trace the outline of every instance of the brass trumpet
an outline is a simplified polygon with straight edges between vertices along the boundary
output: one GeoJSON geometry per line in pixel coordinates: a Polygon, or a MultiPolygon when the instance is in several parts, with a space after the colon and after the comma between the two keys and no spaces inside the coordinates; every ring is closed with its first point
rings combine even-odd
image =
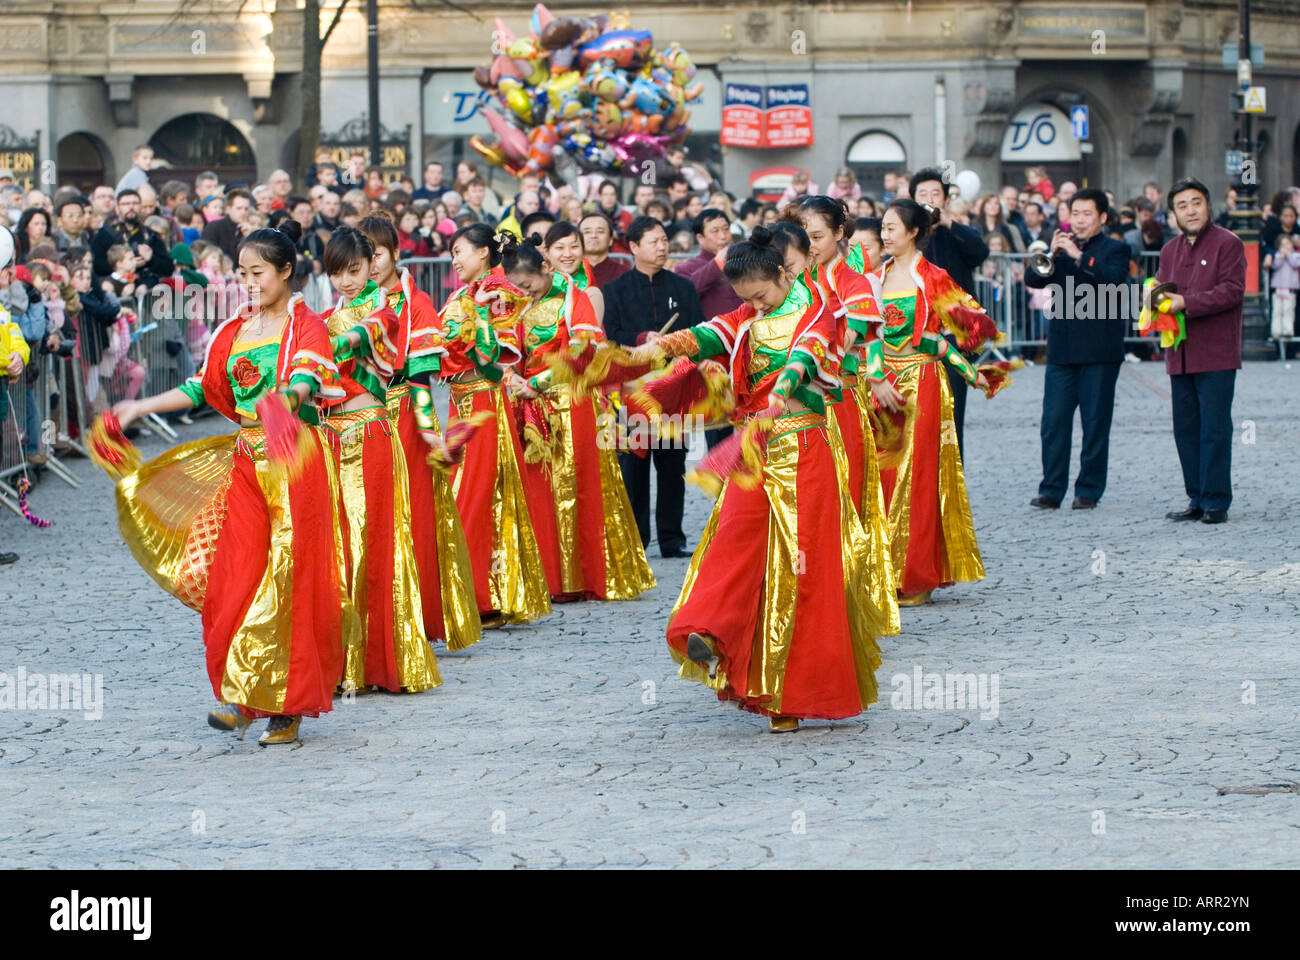
{"type": "MultiPolygon", "coordinates": [[[[1053,251],[1049,248],[1048,250],[1036,252],[1030,257],[1029,266],[1036,274],[1042,277],[1049,277],[1054,271],[1054,260],[1062,251],[1053,251]]],[[[1062,231],[1057,230],[1052,240],[1055,242],[1057,236],[1061,235],[1062,231]]]]}
{"type": "Polygon", "coordinates": [[[1055,255],[1045,252],[1040,251],[1031,256],[1029,262],[1029,266],[1032,271],[1042,277],[1050,277],[1054,271],[1054,267],[1055,255]]]}

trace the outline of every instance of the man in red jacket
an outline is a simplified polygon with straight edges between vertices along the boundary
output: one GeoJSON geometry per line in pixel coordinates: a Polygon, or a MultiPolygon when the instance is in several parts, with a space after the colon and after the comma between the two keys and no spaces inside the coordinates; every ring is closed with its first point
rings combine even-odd
{"type": "Polygon", "coordinates": [[[1166,368],[1171,380],[1174,436],[1189,500],[1187,509],[1167,514],[1168,520],[1224,523],[1231,498],[1230,470],[1233,427],[1231,411],[1236,371],[1241,368],[1242,317],[1247,263],[1242,241],[1227,229],[1212,223],[1209,188],[1191,177],[1175,182],[1167,197],[1167,209],[1181,233],[1161,248],[1157,282],[1174,281],[1178,292],[1172,296],[1171,312],[1185,312],[1186,338],[1178,348],[1165,351],[1166,368]]]}

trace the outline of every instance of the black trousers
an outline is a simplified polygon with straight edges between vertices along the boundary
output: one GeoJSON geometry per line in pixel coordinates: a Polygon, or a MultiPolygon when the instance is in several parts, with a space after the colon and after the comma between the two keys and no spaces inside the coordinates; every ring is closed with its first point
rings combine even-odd
{"type": "Polygon", "coordinates": [[[1170,376],[1174,435],[1190,507],[1211,511],[1227,511],[1232,499],[1230,476],[1233,433],[1231,409],[1235,386],[1236,369],[1192,374],[1178,374],[1170,376]]]}
{"type": "Polygon", "coordinates": [[[704,431],[707,447],[711,449],[723,440],[732,435],[734,428],[729,425],[713,429],[708,429],[704,431]]]}
{"type": "Polygon", "coordinates": [[[1099,501],[1105,489],[1107,477],[1109,438],[1113,412],[1116,383],[1121,364],[1117,362],[1073,365],[1050,364],[1046,367],[1040,435],[1041,439],[1043,475],[1038,494],[1060,503],[1068,489],[1071,443],[1075,410],[1079,411],[1083,434],[1080,468],[1075,484],[1075,496],[1099,501]]]}
{"type": "Polygon", "coordinates": [[[687,449],[652,448],[647,457],[642,458],[630,453],[622,453],[619,458],[623,477],[643,545],[648,545],[650,540],[650,473],[652,461],[658,476],[655,524],[661,553],[673,553],[685,548],[686,540],[682,527],[685,486],[684,477],[687,449]]]}
{"type": "MultiPolygon", "coordinates": [[[[940,361],[947,373],[953,399],[953,415],[957,440],[960,454],[964,464],[965,460],[963,441],[964,435],[964,420],[966,405],[967,393],[969,386],[964,378],[947,361],[940,361]]],[[[956,349],[950,338],[950,349],[956,349]]]]}

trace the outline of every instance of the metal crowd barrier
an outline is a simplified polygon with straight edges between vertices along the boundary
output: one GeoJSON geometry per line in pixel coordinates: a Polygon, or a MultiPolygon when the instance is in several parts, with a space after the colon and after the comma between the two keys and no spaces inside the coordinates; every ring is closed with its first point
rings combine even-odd
{"type": "MultiPolygon", "coordinates": [[[[975,297],[1009,338],[996,354],[1019,352],[1026,348],[1038,348],[1046,345],[1050,297],[1047,292],[1026,287],[1023,281],[1029,254],[993,253],[975,272],[975,297]]],[[[410,270],[416,286],[426,292],[438,308],[460,284],[448,256],[403,259],[398,265],[410,270]]],[[[1141,253],[1129,281],[1138,286],[1158,268],[1159,252],[1153,251],[1141,253]]],[[[1151,340],[1137,335],[1135,315],[1129,322],[1126,344],[1148,350],[1153,349],[1151,340]]],[[[629,254],[610,254],[610,259],[620,260],[631,266],[632,258],[629,254]]],[[[695,255],[690,254],[673,254],[669,266],[695,255]]]]}
{"type": "MultiPolygon", "coordinates": [[[[0,502],[21,516],[18,501],[17,483],[19,476],[28,476],[27,451],[26,441],[30,435],[27,417],[29,409],[26,370],[16,378],[7,376],[0,377],[0,387],[5,393],[3,400],[5,415],[0,425],[0,502]]],[[[39,424],[36,432],[39,438],[39,424]]]]}
{"type": "MultiPolygon", "coordinates": [[[[1053,306],[1050,292],[1027,287],[1024,282],[1030,254],[994,253],[975,271],[975,297],[1001,330],[1005,332],[1008,340],[1003,349],[1014,353],[1026,348],[1038,348],[1046,345],[1049,311],[1053,306]]],[[[1131,272],[1129,282],[1139,289],[1146,278],[1155,274],[1159,261],[1159,252],[1143,252],[1138,259],[1135,272],[1131,272]]],[[[1127,318],[1125,342],[1130,346],[1153,350],[1153,340],[1139,336],[1136,330],[1137,314],[1127,318]]],[[[1137,291],[1126,300],[1130,306],[1138,301],[1137,291]]]]}
{"type": "MultiPolygon", "coordinates": [[[[43,351],[38,347],[18,379],[0,375],[0,388],[6,393],[7,411],[0,424],[0,503],[18,513],[18,478],[36,480],[36,470],[42,468],[75,488],[80,484],[61,459],[70,453],[87,456],[83,434],[95,416],[126,398],[151,395],[175,388],[197,370],[189,341],[189,321],[183,308],[184,300],[155,292],[123,302],[135,315],[114,334],[124,349],[99,348],[89,343],[99,332],[87,327],[84,315],[76,321],[69,319],[60,335],[65,342],[75,333],[77,343],[72,357],[43,351]],[[45,459],[43,464],[28,463],[27,456],[35,454],[45,459]]],[[[175,443],[180,436],[162,416],[150,415],[141,426],[175,443]]],[[[199,322],[209,331],[216,325],[218,315],[202,316],[199,322]]]]}
{"type": "Polygon", "coordinates": [[[2,386],[6,393],[8,411],[0,428],[0,503],[21,515],[18,500],[18,481],[21,476],[31,481],[37,465],[29,464],[27,457],[34,454],[44,457],[44,468],[74,488],[80,487],[79,481],[60,460],[60,453],[73,450],[85,457],[86,451],[80,440],[81,425],[85,423],[83,401],[75,358],[40,352],[38,347],[38,351],[18,378],[3,377],[2,386]],[[35,370],[35,379],[28,383],[30,370],[35,370]]]}

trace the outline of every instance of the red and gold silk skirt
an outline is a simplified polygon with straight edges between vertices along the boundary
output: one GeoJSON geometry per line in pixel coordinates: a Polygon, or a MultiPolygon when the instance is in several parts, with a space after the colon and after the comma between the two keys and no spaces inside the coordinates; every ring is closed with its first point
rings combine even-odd
{"type": "Polygon", "coordinates": [[[856,378],[844,378],[843,401],[828,404],[832,416],[827,417],[828,433],[837,466],[845,482],[845,488],[856,508],[870,547],[866,565],[871,600],[876,607],[886,612],[889,623],[886,635],[898,634],[900,628],[895,577],[890,554],[887,521],[880,481],[874,438],[865,414],[856,378]]]}
{"type": "Polygon", "coordinates": [[[810,411],[779,418],[767,447],[761,486],[747,491],[731,481],[724,486],[692,561],[667,629],[668,646],[682,676],[716,689],[719,699],[738,701],[748,711],[770,715],[833,719],[856,716],[877,699],[876,670],[882,661],[876,638],[889,629],[889,614],[872,603],[867,562],[871,547],[842,484],[823,416],[810,411]],[[684,653],[691,632],[711,635],[719,647],[720,663],[713,679],[684,653]]]}
{"type": "Polygon", "coordinates": [[[452,405],[450,424],[482,411],[493,413],[494,420],[480,429],[467,444],[462,462],[452,470],[451,485],[466,537],[479,612],[485,620],[494,619],[517,624],[531,622],[551,612],[548,585],[531,522],[520,473],[523,452],[506,403],[504,388],[484,377],[476,380],[450,381],[452,405]]]}
{"type": "Polygon", "coordinates": [[[339,525],[341,500],[331,430],[307,427],[316,452],[295,480],[264,458],[265,433],[260,427],[243,427],[237,434],[207,438],[174,448],[121,480],[117,487],[118,523],[127,545],[146,572],[183,603],[201,612],[208,673],[216,697],[254,716],[317,714],[331,710],[333,693],[343,671],[345,644],[359,627],[348,593],[344,534],[339,525]]]}
{"type": "Polygon", "coordinates": [[[915,594],[961,582],[977,581],[986,576],[975,535],[956,434],[952,395],[941,359],[924,354],[885,355],[885,364],[897,377],[896,386],[907,404],[897,413],[879,410],[872,413],[878,448],[881,483],[886,505],[892,558],[900,594],[915,594]]]}
{"type": "Polygon", "coordinates": [[[393,692],[416,692],[441,685],[442,681],[424,629],[419,573],[412,542],[409,492],[404,455],[390,425],[386,406],[379,405],[331,415],[326,422],[339,436],[339,482],[348,534],[349,583],[352,600],[361,620],[361,629],[347,648],[343,688],[354,689],[376,685],[393,692]]]}
{"type": "Polygon", "coordinates": [[[609,430],[603,440],[598,436],[596,400],[592,397],[574,404],[567,389],[559,388],[531,402],[543,407],[551,434],[542,459],[529,463],[527,452],[522,468],[523,481],[551,598],[619,600],[634,598],[657,584],[644,552],[609,430]]]}
{"type": "MultiPolygon", "coordinates": [[[[420,436],[411,403],[408,384],[390,387],[387,397],[388,414],[404,454],[410,495],[411,535],[419,574],[425,631],[429,639],[446,640],[448,650],[460,650],[481,640],[481,628],[466,538],[447,476],[431,468],[428,462],[429,447],[420,436]]],[[[434,412],[434,431],[441,431],[434,412]]]]}

